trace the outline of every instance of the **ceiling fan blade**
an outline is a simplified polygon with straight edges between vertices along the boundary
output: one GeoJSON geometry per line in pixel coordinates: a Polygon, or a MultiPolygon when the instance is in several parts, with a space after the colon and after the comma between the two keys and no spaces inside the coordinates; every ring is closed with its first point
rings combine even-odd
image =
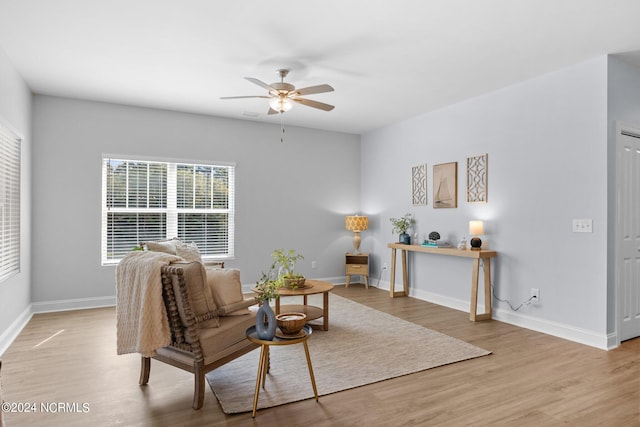
{"type": "Polygon", "coordinates": [[[295,90],[298,96],[299,95],[303,95],[301,96],[312,94],[322,93],[334,91],[333,87],[327,84],[324,84],[320,85],[312,86],[295,90]]]}
{"type": "Polygon", "coordinates": [[[280,113],[276,110],[270,107],[267,114],[269,115],[278,114],[280,113]]]}
{"type": "Polygon", "coordinates": [[[254,98],[270,98],[269,96],[265,96],[262,95],[258,96],[238,96],[224,97],[220,97],[220,99],[235,99],[254,98]]]}
{"type": "Polygon", "coordinates": [[[332,105],[327,104],[303,98],[291,98],[292,101],[311,107],[319,109],[326,111],[330,111],[336,108],[332,105]]]}
{"type": "Polygon", "coordinates": [[[258,79],[250,77],[245,77],[245,79],[269,91],[275,91],[275,89],[266,83],[258,79]]]}

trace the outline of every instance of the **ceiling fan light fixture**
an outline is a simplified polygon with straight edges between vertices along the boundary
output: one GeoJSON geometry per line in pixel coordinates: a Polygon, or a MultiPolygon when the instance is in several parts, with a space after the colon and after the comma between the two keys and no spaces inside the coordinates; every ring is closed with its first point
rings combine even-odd
{"type": "Polygon", "coordinates": [[[269,104],[272,109],[277,111],[281,113],[291,110],[293,103],[286,97],[281,96],[279,97],[274,97],[269,100],[269,104]]]}

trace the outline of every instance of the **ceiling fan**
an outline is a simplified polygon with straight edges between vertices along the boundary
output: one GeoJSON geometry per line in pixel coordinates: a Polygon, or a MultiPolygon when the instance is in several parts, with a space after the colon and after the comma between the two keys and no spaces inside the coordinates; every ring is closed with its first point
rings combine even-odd
{"type": "Polygon", "coordinates": [[[280,78],[280,82],[276,82],[271,84],[267,84],[258,79],[250,77],[245,77],[245,79],[267,90],[269,95],[221,97],[220,99],[264,98],[269,99],[269,103],[270,107],[267,114],[274,114],[283,113],[290,110],[295,102],[310,107],[326,111],[334,110],[334,106],[324,103],[300,97],[307,95],[334,91],[334,88],[327,84],[325,84],[296,89],[294,85],[284,82],[284,78],[288,75],[289,69],[278,69],[277,72],[280,78]]]}

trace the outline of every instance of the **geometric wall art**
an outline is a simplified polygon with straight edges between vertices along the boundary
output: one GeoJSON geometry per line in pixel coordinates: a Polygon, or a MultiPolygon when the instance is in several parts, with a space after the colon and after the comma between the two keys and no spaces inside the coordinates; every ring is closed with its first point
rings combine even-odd
{"type": "Polygon", "coordinates": [[[457,208],[457,162],[450,162],[452,163],[439,164],[433,166],[433,208],[457,208]]]}
{"type": "Polygon", "coordinates": [[[467,182],[466,201],[469,203],[487,203],[488,181],[488,154],[481,155],[467,158],[467,182]]]}
{"type": "Polygon", "coordinates": [[[412,167],[412,205],[427,205],[427,164],[412,167]]]}

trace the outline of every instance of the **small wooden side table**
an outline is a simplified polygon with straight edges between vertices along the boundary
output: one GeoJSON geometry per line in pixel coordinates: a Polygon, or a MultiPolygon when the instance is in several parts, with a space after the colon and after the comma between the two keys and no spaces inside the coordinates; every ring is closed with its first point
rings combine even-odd
{"type": "Polygon", "coordinates": [[[346,253],[345,259],[346,279],[345,287],[349,287],[351,279],[351,275],[360,275],[365,280],[365,286],[368,290],[369,266],[369,253],[360,253],[356,254],[352,253],[346,253]]]}
{"type": "Polygon", "coordinates": [[[263,340],[258,337],[254,326],[247,329],[246,334],[248,340],[261,346],[259,363],[254,396],[252,417],[255,418],[257,410],[257,406],[259,395],[260,385],[265,389],[266,375],[269,370],[270,358],[269,360],[270,346],[275,345],[290,345],[303,343],[308,367],[315,398],[318,402],[318,395],[307,341],[313,330],[308,324],[303,327],[305,335],[299,338],[289,339],[274,337],[274,340],[263,340]]]}

